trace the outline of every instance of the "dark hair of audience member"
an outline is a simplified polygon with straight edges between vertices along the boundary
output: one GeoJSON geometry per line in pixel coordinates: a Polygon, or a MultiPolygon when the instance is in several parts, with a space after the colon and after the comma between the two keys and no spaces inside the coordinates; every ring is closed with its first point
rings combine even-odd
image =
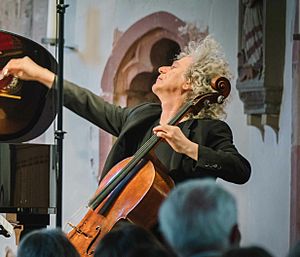
{"type": "Polygon", "coordinates": [[[62,230],[58,229],[43,229],[39,230],[35,230],[25,235],[22,239],[18,248],[17,253],[17,257],[80,257],[79,253],[68,239],[62,230]]]}
{"type": "Polygon", "coordinates": [[[120,222],[119,224],[103,237],[97,246],[93,257],[132,257],[137,256],[154,257],[158,256],[165,257],[170,256],[167,251],[164,247],[155,237],[151,232],[138,225],[127,222],[120,222]]]}
{"type": "Polygon", "coordinates": [[[175,255],[167,252],[167,250],[160,247],[153,246],[149,245],[145,245],[135,249],[134,248],[131,252],[130,250],[127,256],[126,254],[126,257],[175,257],[175,255]]]}
{"type": "Polygon", "coordinates": [[[257,246],[251,246],[249,247],[233,248],[226,251],[222,256],[223,257],[272,257],[272,256],[268,251],[261,247],[257,246]]]}

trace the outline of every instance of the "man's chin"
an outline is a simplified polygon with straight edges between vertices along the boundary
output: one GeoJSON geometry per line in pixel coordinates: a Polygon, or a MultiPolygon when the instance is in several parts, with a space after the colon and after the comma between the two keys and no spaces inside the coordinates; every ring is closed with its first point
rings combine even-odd
{"type": "Polygon", "coordinates": [[[151,89],[154,94],[155,94],[155,92],[158,86],[157,83],[155,83],[153,84],[151,89]]]}

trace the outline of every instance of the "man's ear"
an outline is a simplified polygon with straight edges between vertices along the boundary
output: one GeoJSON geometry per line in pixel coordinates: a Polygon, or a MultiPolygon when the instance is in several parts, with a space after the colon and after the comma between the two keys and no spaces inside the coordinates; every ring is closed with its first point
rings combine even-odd
{"type": "Polygon", "coordinates": [[[232,228],[230,235],[229,242],[230,240],[230,245],[233,247],[239,247],[241,239],[241,234],[239,228],[237,224],[235,224],[232,228]]]}
{"type": "Polygon", "coordinates": [[[189,80],[187,81],[185,81],[187,82],[183,84],[182,88],[187,91],[190,90],[192,90],[192,86],[189,80]]]}

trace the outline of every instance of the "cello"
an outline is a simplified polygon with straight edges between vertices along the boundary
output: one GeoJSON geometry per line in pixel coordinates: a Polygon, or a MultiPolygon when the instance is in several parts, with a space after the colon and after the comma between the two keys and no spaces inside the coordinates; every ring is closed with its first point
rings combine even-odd
{"type": "MultiPolygon", "coordinates": [[[[163,139],[153,135],[134,155],[116,164],[106,175],[100,183],[93,197],[88,204],[89,209],[81,221],[76,226],[69,223],[72,229],[67,235],[82,257],[92,256],[98,243],[119,221],[125,220],[142,226],[146,228],[151,228],[156,224],[159,207],[174,185],[173,181],[164,171],[162,166],[153,153],[154,147],[163,139]]],[[[217,103],[221,104],[230,92],[230,83],[228,79],[224,77],[217,77],[211,80],[211,86],[215,91],[203,94],[184,104],[175,117],[170,120],[169,125],[177,125],[183,117],[189,113],[197,114],[203,108],[208,108],[212,104],[217,103]]]]}

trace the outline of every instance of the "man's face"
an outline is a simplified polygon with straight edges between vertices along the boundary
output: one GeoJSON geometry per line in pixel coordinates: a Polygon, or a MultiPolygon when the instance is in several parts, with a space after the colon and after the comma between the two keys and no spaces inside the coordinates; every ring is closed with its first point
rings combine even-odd
{"type": "Polygon", "coordinates": [[[170,66],[163,66],[159,68],[159,72],[160,74],[152,88],[152,91],[157,95],[158,95],[163,92],[172,93],[178,93],[182,94],[184,90],[186,90],[187,83],[184,75],[191,64],[192,62],[192,57],[187,56],[173,62],[174,63],[170,66]]]}

